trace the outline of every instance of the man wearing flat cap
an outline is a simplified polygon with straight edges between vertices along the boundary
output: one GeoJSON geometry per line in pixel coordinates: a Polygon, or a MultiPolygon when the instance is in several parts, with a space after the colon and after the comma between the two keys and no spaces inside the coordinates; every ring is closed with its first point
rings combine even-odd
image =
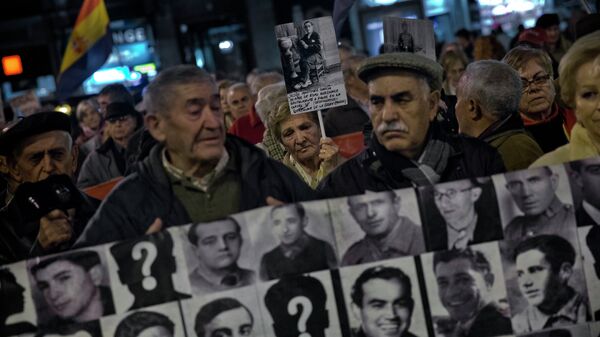
{"type": "Polygon", "coordinates": [[[24,220],[30,215],[24,213],[14,196],[21,184],[40,182],[54,175],[65,175],[71,178],[77,166],[77,148],[73,146],[73,140],[70,134],[70,120],[67,115],[51,111],[37,113],[14,122],[0,131],[0,156],[3,160],[0,169],[3,178],[7,180],[7,190],[2,193],[0,203],[3,208],[0,211],[0,264],[11,262],[68,248],[82,230],[85,224],[97,206],[91,199],[83,195],[74,199],[78,200],[76,208],[66,211],[55,209],[33,222],[24,220]]]}
{"type": "Polygon", "coordinates": [[[77,187],[83,188],[94,186],[120,176],[124,176],[126,172],[126,168],[127,160],[126,156],[127,144],[137,129],[142,126],[142,118],[140,113],[135,110],[134,106],[129,103],[121,102],[115,102],[107,105],[106,110],[106,121],[110,128],[110,137],[98,148],[88,155],[83,164],[77,180],[77,187]]]}
{"type": "Polygon", "coordinates": [[[318,189],[322,197],[335,197],[362,194],[367,190],[378,191],[433,184],[440,182],[490,175],[504,171],[504,165],[497,151],[482,141],[464,136],[452,136],[443,131],[435,121],[438,108],[443,70],[439,64],[423,56],[410,53],[389,53],[367,59],[358,69],[358,76],[369,85],[369,107],[373,128],[373,135],[370,144],[363,152],[341,165],[322,181],[318,189]]]}

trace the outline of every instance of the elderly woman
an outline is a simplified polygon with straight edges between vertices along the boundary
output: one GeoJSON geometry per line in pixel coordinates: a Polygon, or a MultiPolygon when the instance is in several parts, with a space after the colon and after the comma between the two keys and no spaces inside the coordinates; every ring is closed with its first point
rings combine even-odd
{"type": "Polygon", "coordinates": [[[570,143],[542,156],[532,166],[552,165],[596,156],[600,156],[600,30],[577,40],[561,60],[559,67],[559,82],[561,90],[561,96],[564,102],[574,109],[577,122],[572,129],[570,143]]]}
{"type": "Polygon", "coordinates": [[[286,150],[283,163],[297,173],[311,188],[315,189],[322,179],[342,162],[338,146],[329,138],[321,138],[321,134],[317,114],[313,112],[292,115],[289,106],[287,102],[282,102],[276,109],[269,120],[269,129],[273,132],[275,136],[282,144],[286,150]]]}
{"type": "Polygon", "coordinates": [[[545,153],[552,151],[568,142],[568,135],[575,121],[575,117],[572,112],[559,106],[555,100],[556,90],[552,79],[554,74],[551,59],[545,51],[523,46],[518,46],[507,53],[503,60],[519,73],[523,84],[523,89],[519,109],[520,114],[525,126],[525,130],[530,133],[545,153]]]}

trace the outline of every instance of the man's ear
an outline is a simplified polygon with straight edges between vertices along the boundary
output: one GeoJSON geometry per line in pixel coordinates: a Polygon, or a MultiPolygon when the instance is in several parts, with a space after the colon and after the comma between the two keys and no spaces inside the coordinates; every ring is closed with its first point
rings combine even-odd
{"type": "Polygon", "coordinates": [[[567,262],[563,262],[560,267],[558,274],[559,280],[560,280],[562,284],[566,284],[570,278],[573,272],[573,268],[572,264],[567,262]]]}
{"type": "Polygon", "coordinates": [[[102,264],[96,264],[88,270],[88,273],[93,282],[95,286],[100,286],[103,276],[103,271],[101,265],[102,264]]]}
{"type": "Polygon", "coordinates": [[[495,281],[495,277],[493,273],[489,272],[484,275],[484,280],[488,288],[490,289],[492,288],[495,281]]]}
{"type": "Polygon", "coordinates": [[[351,304],[351,308],[352,312],[356,319],[362,323],[361,315],[361,311],[362,309],[357,305],[353,302],[351,304]]]}
{"type": "Polygon", "coordinates": [[[480,197],[482,192],[482,188],[480,187],[473,187],[471,190],[471,198],[472,202],[476,202],[480,197]]]}
{"type": "Polygon", "coordinates": [[[553,191],[556,191],[557,187],[558,187],[559,177],[556,173],[553,172],[550,177],[551,182],[553,191]]]}
{"type": "Polygon", "coordinates": [[[429,119],[430,122],[434,120],[437,115],[439,104],[440,98],[441,100],[441,95],[440,90],[435,90],[430,93],[428,97],[429,119]]]}
{"type": "Polygon", "coordinates": [[[156,115],[158,114],[148,113],[144,118],[145,124],[152,137],[161,143],[165,141],[166,135],[163,129],[164,127],[164,122],[163,117],[156,115]]]}
{"type": "Polygon", "coordinates": [[[472,99],[469,99],[467,103],[467,113],[469,118],[474,121],[477,121],[481,119],[483,115],[481,108],[479,104],[476,100],[472,99]]]}

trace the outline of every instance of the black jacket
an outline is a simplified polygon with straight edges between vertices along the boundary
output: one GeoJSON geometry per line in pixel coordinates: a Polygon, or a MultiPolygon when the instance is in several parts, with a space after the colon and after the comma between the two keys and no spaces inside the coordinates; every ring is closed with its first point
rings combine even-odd
{"type": "MultiPolygon", "coordinates": [[[[374,191],[380,191],[412,187],[411,181],[403,176],[393,176],[381,163],[371,145],[366,149],[331,172],[318,186],[317,191],[320,197],[329,198],[362,194],[365,190],[374,191]]],[[[482,141],[469,137],[444,134],[444,140],[450,144],[452,150],[446,168],[441,177],[440,182],[450,181],[474,177],[488,176],[506,171],[501,158],[495,149],[482,141]]]]}
{"type": "MultiPolygon", "coordinates": [[[[181,201],[175,196],[166,172],[162,164],[162,144],[157,144],[151,151],[148,157],[138,164],[135,172],[129,175],[122,181],[117,186],[104,201],[97,212],[90,221],[76,246],[87,246],[142,236],[156,218],[161,218],[164,227],[188,224],[192,221],[181,201]]],[[[229,154],[237,158],[241,184],[240,212],[267,205],[265,199],[269,196],[285,202],[297,202],[315,199],[314,192],[295,174],[281,163],[267,157],[261,150],[234,136],[228,135],[225,145],[229,154]]]]}
{"type": "Polygon", "coordinates": [[[501,313],[496,305],[491,303],[481,309],[470,328],[467,337],[485,337],[492,336],[509,335],[513,334],[512,327],[510,319],[506,317],[501,313]]]}

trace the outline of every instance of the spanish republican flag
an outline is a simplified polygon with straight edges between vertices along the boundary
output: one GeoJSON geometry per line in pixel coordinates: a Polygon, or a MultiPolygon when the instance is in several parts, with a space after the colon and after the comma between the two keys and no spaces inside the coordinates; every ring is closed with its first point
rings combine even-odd
{"type": "Polygon", "coordinates": [[[109,19],[104,0],[84,0],[62,60],[59,77],[57,83],[57,97],[62,99],[67,97],[80,86],[83,81],[90,76],[104,64],[112,50],[112,38],[108,27],[109,23],[109,19]]]}

